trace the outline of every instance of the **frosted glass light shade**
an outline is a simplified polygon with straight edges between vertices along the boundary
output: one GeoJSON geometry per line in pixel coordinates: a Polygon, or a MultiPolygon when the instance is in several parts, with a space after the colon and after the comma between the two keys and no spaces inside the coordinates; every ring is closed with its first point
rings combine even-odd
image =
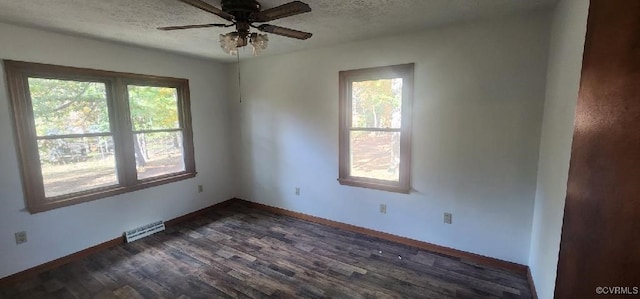
{"type": "Polygon", "coordinates": [[[237,32],[233,32],[225,34],[220,34],[220,45],[223,51],[228,54],[231,55],[236,55],[239,36],[237,32]]]}
{"type": "Polygon", "coordinates": [[[264,50],[268,47],[269,40],[267,35],[265,34],[252,33],[245,37],[241,37],[238,32],[231,32],[226,34],[220,34],[220,46],[224,52],[230,55],[236,55],[239,48],[243,47],[250,43],[253,49],[254,56],[258,55],[264,50]]]}
{"type": "Polygon", "coordinates": [[[253,33],[250,38],[251,44],[253,48],[253,52],[254,56],[258,55],[269,46],[268,45],[269,40],[267,35],[265,34],[261,34],[253,33]]]}

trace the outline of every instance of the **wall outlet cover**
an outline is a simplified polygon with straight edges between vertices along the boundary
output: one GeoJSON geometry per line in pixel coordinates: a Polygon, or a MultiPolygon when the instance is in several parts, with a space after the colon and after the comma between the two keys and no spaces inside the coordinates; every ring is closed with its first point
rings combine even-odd
{"type": "Polygon", "coordinates": [[[27,236],[26,231],[23,231],[15,233],[15,238],[16,244],[20,244],[28,242],[27,241],[27,236]]]}
{"type": "Polygon", "coordinates": [[[452,213],[444,213],[444,223],[448,224],[452,224],[452,213]]]}

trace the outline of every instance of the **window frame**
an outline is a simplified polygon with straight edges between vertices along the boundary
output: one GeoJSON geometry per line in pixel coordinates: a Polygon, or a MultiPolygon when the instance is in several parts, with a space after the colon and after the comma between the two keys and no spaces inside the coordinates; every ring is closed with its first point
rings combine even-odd
{"type": "MultiPolygon", "coordinates": [[[[412,111],[414,76],[414,63],[405,64],[340,71],[339,76],[339,176],[338,181],[341,185],[345,185],[409,194],[411,190],[411,145],[412,123],[411,117],[412,111]],[[353,130],[352,123],[352,84],[356,82],[387,79],[403,78],[401,113],[400,144],[399,181],[382,180],[364,177],[351,176],[351,149],[350,134],[353,130]]],[[[390,130],[382,128],[373,128],[367,130],[384,132],[390,130]]]]}
{"type": "Polygon", "coordinates": [[[12,109],[15,142],[19,163],[26,208],[31,213],[36,213],[151,187],[195,177],[196,173],[190,108],[189,81],[185,79],[127,73],[9,60],[3,60],[6,77],[9,99],[12,109]],[[114,185],[86,190],[53,197],[45,197],[43,177],[37,143],[38,137],[36,132],[34,115],[29,88],[28,78],[36,78],[100,82],[105,84],[107,105],[109,113],[109,122],[114,144],[114,154],[118,183],[114,185]],[[148,86],[176,88],[179,120],[183,135],[182,145],[185,170],[142,180],[137,180],[133,139],[133,129],[130,118],[129,101],[127,97],[127,86],[134,84],[148,86]]]}

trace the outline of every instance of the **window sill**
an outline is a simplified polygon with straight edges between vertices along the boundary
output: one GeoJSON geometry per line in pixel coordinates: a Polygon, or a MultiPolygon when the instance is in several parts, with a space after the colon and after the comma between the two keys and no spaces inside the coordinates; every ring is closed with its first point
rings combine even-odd
{"type": "Polygon", "coordinates": [[[399,183],[395,182],[386,181],[369,179],[363,178],[350,177],[348,178],[339,178],[338,181],[341,185],[344,185],[378,190],[398,193],[409,194],[411,190],[410,186],[404,186],[399,183]]]}
{"type": "Polygon", "coordinates": [[[174,182],[195,177],[198,172],[182,172],[178,173],[149,179],[141,181],[137,184],[132,186],[112,186],[69,195],[57,198],[51,198],[40,200],[37,204],[28,206],[27,211],[32,214],[43,212],[54,209],[99,199],[136,191],[142,189],[148,188],[174,182]]]}

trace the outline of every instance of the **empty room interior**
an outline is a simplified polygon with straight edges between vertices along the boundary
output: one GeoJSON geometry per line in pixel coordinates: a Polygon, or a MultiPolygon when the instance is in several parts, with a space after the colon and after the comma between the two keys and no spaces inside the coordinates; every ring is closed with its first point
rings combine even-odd
{"type": "Polygon", "coordinates": [[[575,0],[393,0],[389,1],[283,0],[86,0],[0,0],[0,294],[2,298],[581,298],[639,295],[640,232],[640,155],[640,91],[640,5],[639,1],[575,0]]]}

